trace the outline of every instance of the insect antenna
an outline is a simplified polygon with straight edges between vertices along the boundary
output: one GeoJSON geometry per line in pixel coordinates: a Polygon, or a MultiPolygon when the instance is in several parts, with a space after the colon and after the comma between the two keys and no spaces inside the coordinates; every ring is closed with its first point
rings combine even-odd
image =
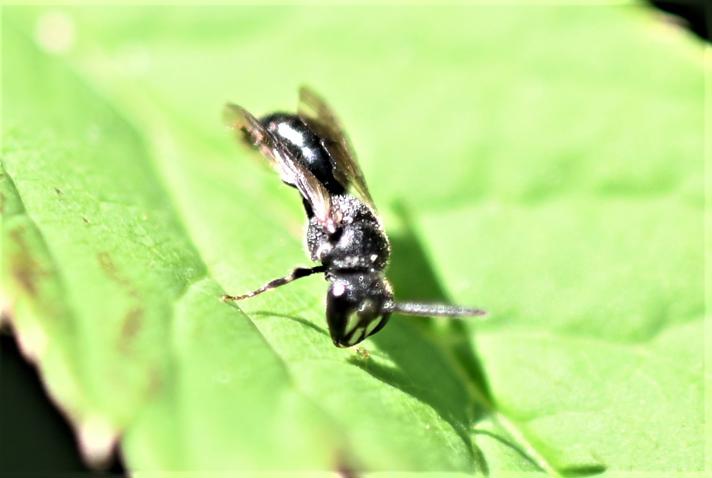
{"type": "Polygon", "coordinates": [[[454,318],[486,315],[486,311],[481,309],[445,304],[435,304],[412,302],[401,302],[387,301],[383,307],[383,312],[390,313],[397,313],[405,315],[418,316],[429,316],[450,317],[454,318]]]}

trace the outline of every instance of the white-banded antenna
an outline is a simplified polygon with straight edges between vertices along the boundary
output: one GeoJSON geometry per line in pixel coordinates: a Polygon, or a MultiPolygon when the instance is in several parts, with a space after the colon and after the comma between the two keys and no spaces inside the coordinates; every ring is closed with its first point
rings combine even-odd
{"type": "Polygon", "coordinates": [[[480,309],[444,304],[435,304],[411,302],[399,302],[389,301],[384,304],[383,309],[384,312],[397,313],[415,316],[428,316],[451,317],[455,318],[462,317],[481,316],[486,315],[486,311],[480,309]]]}

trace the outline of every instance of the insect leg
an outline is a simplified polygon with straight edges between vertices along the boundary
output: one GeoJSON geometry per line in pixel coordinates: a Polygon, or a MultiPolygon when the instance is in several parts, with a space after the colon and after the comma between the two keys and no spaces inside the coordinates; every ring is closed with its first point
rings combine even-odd
{"type": "Polygon", "coordinates": [[[310,268],[297,267],[289,274],[283,277],[271,281],[259,288],[251,292],[244,294],[235,296],[229,295],[223,295],[221,300],[225,302],[230,301],[237,301],[249,298],[278,287],[289,283],[297,279],[305,277],[317,273],[321,273],[325,272],[326,268],[324,265],[320,265],[310,268]]]}

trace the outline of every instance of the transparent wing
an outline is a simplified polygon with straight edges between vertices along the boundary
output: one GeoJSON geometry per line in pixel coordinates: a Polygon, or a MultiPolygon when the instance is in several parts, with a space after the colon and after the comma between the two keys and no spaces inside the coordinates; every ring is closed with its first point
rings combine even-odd
{"type": "Polygon", "coordinates": [[[287,183],[296,187],[311,207],[318,220],[331,231],[338,218],[332,217],[330,195],[321,182],[311,173],[306,166],[293,156],[281,140],[264,127],[253,115],[243,108],[234,104],[227,104],[224,110],[224,119],[227,125],[244,135],[244,139],[260,151],[278,171],[282,180],[287,183]]]}
{"type": "Polygon", "coordinates": [[[373,206],[373,201],[367,187],[364,176],[357,161],[354,151],[338,119],[326,102],[317,94],[307,87],[302,86],[299,91],[299,104],[298,113],[324,140],[324,145],[332,161],[334,177],[345,187],[352,186],[363,199],[373,206]]]}

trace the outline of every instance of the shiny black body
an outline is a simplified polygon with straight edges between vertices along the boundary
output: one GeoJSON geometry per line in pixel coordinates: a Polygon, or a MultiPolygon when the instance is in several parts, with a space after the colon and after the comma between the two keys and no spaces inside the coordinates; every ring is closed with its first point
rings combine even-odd
{"type": "Polygon", "coordinates": [[[308,201],[303,201],[309,221],[307,229],[306,243],[311,259],[324,265],[326,269],[326,278],[330,283],[326,306],[327,321],[331,336],[336,346],[351,346],[378,331],[387,323],[390,313],[381,314],[383,304],[393,296],[383,274],[390,256],[390,245],[373,210],[362,201],[346,192],[346,187],[338,182],[333,175],[333,163],[323,139],[300,116],[276,112],[259,119],[265,128],[275,134],[304,166],[322,183],[331,195],[331,206],[335,214],[341,217],[338,227],[332,232],[325,230],[314,216],[308,201]]]}
{"type": "Polygon", "coordinates": [[[436,315],[452,317],[483,314],[482,310],[439,304],[395,303],[391,287],[384,274],[390,255],[390,245],[377,216],[360,167],[337,119],[325,102],[311,90],[302,87],[300,91],[300,108],[297,114],[273,113],[258,119],[237,105],[228,105],[225,113],[230,126],[243,133],[250,144],[258,149],[275,166],[283,182],[300,192],[308,219],[306,245],[311,259],[321,264],[310,268],[297,267],[289,275],[274,280],[247,294],[236,296],[223,296],[224,300],[242,300],[316,273],[324,273],[329,285],[326,301],[326,316],[330,334],[335,345],[341,347],[353,346],[383,328],[393,312],[423,316],[436,315]]]}
{"type": "Polygon", "coordinates": [[[303,162],[314,175],[326,188],[330,194],[342,194],[346,193],[346,188],[335,179],[333,173],[333,166],[327,150],[318,134],[310,128],[305,120],[298,115],[283,113],[273,113],[260,119],[261,123],[270,131],[282,139],[283,143],[299,160],[303,162]]]}

